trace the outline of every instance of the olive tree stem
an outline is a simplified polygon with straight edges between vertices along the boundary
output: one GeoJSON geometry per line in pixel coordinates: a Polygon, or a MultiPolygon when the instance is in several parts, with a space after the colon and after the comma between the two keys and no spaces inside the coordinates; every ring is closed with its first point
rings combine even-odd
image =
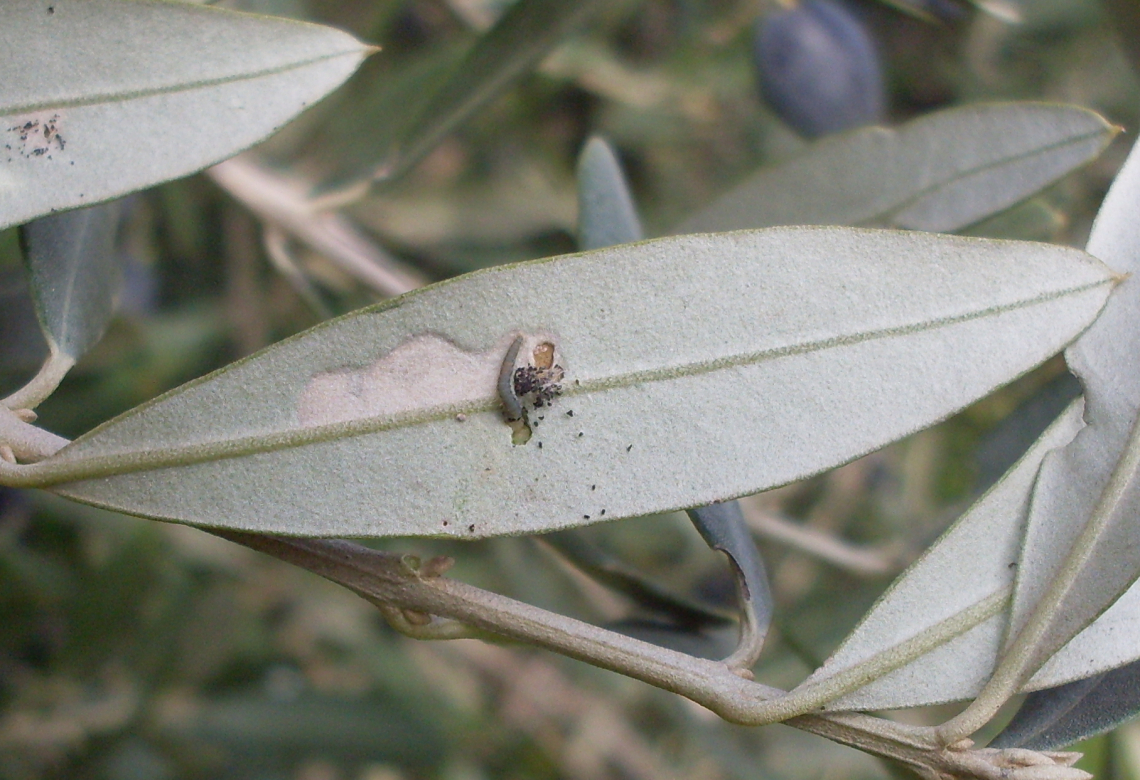
{"type": "Polygon", "coordinates": [[[969,739],[944,747],[932,728],[909,726],[858,713],[802,713],[789,706],[796,697],[781,690],[745,679],[724,663],[696,658],[613,632],[441,576],[445,567],[435,560],[423,565],[417,558],[372,549],[341,540],[291,538],[227,530],[212,529],[211,533],[313,572],[348,588],[388,612],[400,610],[398,622],[407,624],[414,636],[418,624],[433,638],[464,635],[454,623],[550,650],[648,683],[698,702],[727,720],[746,725],[761,725],[778,721],[879,756],[899,761],[929,780],[952,778],[979,780],[1028,780],[1048,774],[1050,780],[1086,780],[1091,776],[1071,766],[1079,754],[1013,750],[973,749],[969,739]],[[447,617],[438,633],[416,615],[447,617]]]}

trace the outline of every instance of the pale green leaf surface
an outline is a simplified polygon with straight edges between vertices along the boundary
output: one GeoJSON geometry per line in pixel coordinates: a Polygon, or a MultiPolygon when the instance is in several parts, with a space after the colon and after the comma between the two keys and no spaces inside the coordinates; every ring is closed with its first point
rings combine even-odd
{"type": "Polygon", "coordinates": [[[122,203],[113,202],[39,218],[25,225],[21,231],[25,259],[42,329],[53,350],[77,359],[101,337],[112,314],[121,284],[125,254],[117,251],[116,240],[122,203]]]}
{"type": "Polygon", "coordinates": [[[540,532],[609,519],[710,503],[796,480],[859,456],[948,415],[1060,350],[1096,316],[1114,281],[1108,270],[1078,250],[1035,244],[839,228],[785,229],[669,238],[477,272],[334,320],[142,406],[80,438],[50,459],[21,468],[22,484],[53,485],[63,495],[141,515],[209,525],[307,535],[432,535],[469,537],[540,532]],[[534,437],[515,446],[495,390],[504,356],[521,335],[524,366],[538,343],[554,343],[565,391],[551,406],[533,411],[534,437]]]}
{"type": "Polygon", "coordinates": [[[641,224],[621,166],[613,150],[606,141],[598,137],[591,137],[579,157],[577,168],[578,220],[578,248],[588,250],[641,240],[643,236],[641,224]]]}
{"type": "MultiPolygon", "coordinates": [[[[1121,272],[1133,274],[1123,282],[1095,324],[1066,351],[1066,360],[1085,387],[1087,427],[1066,447],[1045,460],[1034,496],[1019,570],[1008,641],[1026,625],[1036,606],[1055,582],[1070,574],[1076,576],[1056,608],[1049,610],[1049,621],[1041,640],[1034,644],[1031,672],[1097,618],[1132,585],[1140,571],[1140,488],[1135,475],[1140,459],[1140,441],[1134,428],[1140,407],[1140,281],[1136,277],[1140,262],[1140,150],[1134,148],[1098,213],[1087,250],[1121,272]]],[[[1051,665],[1048,685],[1109,668],[1140,657],[1140,623],[1132,620],[1124,631],[1118,613],[1109,620],[1117,630],[1088,633],[1090,641],[1077,639],[1068,654],[1051,665]]]]}
{"type": "Polygon", "coordinates": [[[917,118],[895,129],[879,127],[864,128],[820,141],[796,158],[762,170],[675,229],[677,233],[730,230],[792,224],[828,224],[873,225],[946,232],[958,230],[1018,202],[1098,155],[1112,138],[1116,130],[1095,113],[1077,107],[1048,104],[982,104],[948,109],[917,118]]]}
{"type": "MultiPolygon", "coordinates": [[[[622,168],[612,147],[600,137],[591,137],[579,157],[577,168],[578,220],[578,246],[584,250],[600,248],[642,240],[643,235],[635,204],[622,168]]],[[[689,509],[688,516],[711,549],[721,551],[730,559],[737,581],[744,623],[755,640],[749,647],[761,644],[771,622],[773,602],[765,568],[737,501],[727,501],[689,509]]]]}
{"type": "Polygon", "coordinates": [[[1140,712],[1140,664],[1133,663],[1109,672],[1038,692],[1027,697],[1010,723],[990,742],[989,747],[1016,747],[1034,750],[1055,750],[1111,730],[1135,718],[1140,712]]]}
{"type": "MultiPolygon", "coordinates": [[[[1084,380],[1088,399],[1087,426],[1051,444],[1058,449],[1045,457],[1033,490],[1032,523],[1027,525],[1016,578],[1014,618],[1020,628],[1045,589],[1067,565],[1064,560],[1098,501],[1125,446],[1140,402],[1140,388],[1135,380],[1137,336],[1135,326],[1140,295],[1130,279],[1122,284],[1095,324],[1066,352],[1072,368],[1084,380]]],[[[1055,611],[1044,642],[1036,648],[1031,668],[1044,663],[1024,686],[1025,691],[1046,688],[1104,672],[1140,657],[1140,587],[1130,584],[1136,572],[1134,485],[1121,489],[1102,532],[1063,606],[1055,611]]],[[[974,696],[992,668],[1007,631],[1005,618],[996,617],[918,661],[833,704],[837,708],[885,708],[914,705],[974,696]],[[935,695],[913,693],[934,685],[935,695]]],[[[891,645],[885,629],[913,625],[914,615],[940,609],[968,586],[952,573],[958,562],[977,561],[1002,542],[996,536],[959,549],[943,566],[944,586],[927,581],[914,594],[925,593],[926,606],[887,598],[856,632],[819,675],[833,675],[891,645]]],[[[1115,267],[1132,271],[1140,261],[1140,239],[1133,215],[1140,200],[1140,163],[1134,153],[1105,201],[1088,248],[1115,267]]],[[[1016,480],[1029,461],[1028,456],[1005,480],[1016,480]]],[[[1003,573],[994,563],[994,577],[1011,582],[1012,572],[1003,573]]],[[[1009,510],[1009,516],[1024,522],[1025,513],[1009,510]]],[[[929,622],[935,623],[942,613],[935,612],[929,622]]]]}
{"type": "Polygon", "coordinates": [[[367,47],[343,32],[311,24],[238,13],[189,4],[148,0],[9,0],[0,4],[0,140],[0,229],[52,211],[96,203],[215,164],[262,139],[349,77],[367,52],[367,47]]]}
{"type": "Polygon", "coordinates": [[[1009,595],[1011,591],[1032,487],[1045,454],[1070,441],[1081,427],[1082,399],[1076,400],[1008,473],[963,515],[925,554],[897,579],[835,653],[803,685],[814,685],[864,664],[905,661],[906,645],[924,633],[948,626],[980,603],[1000,598],[997,611],[971,628],[970,621],[962,621],[963,632],[906,664],[884,674],[882,666],[867,675],[868,684],[828,704],[828,709],[888,709],[924,705],[974,697],[992,671],[1001,643],[1009,595]]]}
{"type": "Polygon", "coordinates": [[[1114,602],[1112,606],[1047,660],[1025,686],[1025,690],[1037,690],[1067,683],[1111,670],[1140,658],[1140,587],[1135,584],[1114,602]]]}

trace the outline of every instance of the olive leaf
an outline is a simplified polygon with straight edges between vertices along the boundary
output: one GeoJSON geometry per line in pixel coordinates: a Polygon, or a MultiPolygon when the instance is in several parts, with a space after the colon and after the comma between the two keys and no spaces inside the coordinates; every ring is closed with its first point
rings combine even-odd
{"type": "Polygon", "coordinates": [[[21,228],[21,239],[38,316],[51,350],[75,361],[100,338],[112,314],[121,283],[125,256],[116,246],[121,200],[39,218],[21,228]]]}
{"type": "Polygon", "coordinates": [[[260,141],[350,76],[369,49],[344,32],[312,24],[221,10],[201,5],[140,0],[9,0],[0,4],[0,62],[5,77],[0,82],[0,228],[24,222],[52,211],[90,205],[204,168],[260,141]]]}
{"type": "MultiPolygon", "coordinates": [[[[587,142],[580,156],[578,166],[578,200],[579,204],[578,237],[580,249],[591,249],[642,240],[642,230],[633,199],[617,156],[607,142],[595,136],[587,142]]],[[[764,565],[737,501],[730,501],[687,510],[689,517],[709,546],[724,553],[731,561],[741,604],[746,653],[758,652],[771,622],[773,603],[764,565]]],[[[750,655],[741,661],[749,666],[756,659],[750,655]]]]}
{"type": "Polygon", "coordinates": [[[728,557],[734,570],[741,607],[745,644],[752,643],[750,648],[742,648],[742,652],[750,652],[744,665],[751,666],[755,661],[772,622],[774,603],[765,566],[744,517],[738,500],[689,509],[688,515],[710,548],[720,551],[728,557]]]}
{"type": "Polygon", "coordinates": [[[726,234],[672,237],[477,272],[333,320],[154,400],[88,433],[40,464],[2,467],[5,483],[52,487],[63,495],[142,516],[216,526],[303,535],[431,535],[469,537],[529,533],[710,503],[793,481],[849,460],[947,416],[1058,351],[1095,318],[1115,281],[1108,269],[1078,250],[1048,245],[844,228],[785,228],[726,234]],[[528,409],[533,435],[527,444],[514,444],[497,392],[503,372],[528,409]],[[517,359],[503,361],[521,338],[517,359]]]}
{"type": "Polygon", "coordinates": [[[666,619],[653,622],[654,626],[664,632],[667,625],[684,632],[698,632],[705,627],[722,627],[733,623],[731,613],[708,605],[673,591],[643,574],[592,542],[578,529],[568,529],[543,535],[541,539],[576,567],[597,582],[624,594],[640,607],[666,619]]]}
{"type": "Polygon", "coordinates": [[[1030,693],[1015,716],[1001,733],[991,741],[990,746],[1002,748],[1018,747],[1036,750],[1054,750],[1110,730],[1135,717],[1140,710],[1140,662],[1134,662],[1115,670],[1055,687],[1030,693]]]}
{"type": "MultiPolygon", "coordinates": [[[[997,668],[1010,670],[1013,689],[1033,690],[1066,683],[1113,669],[1140,657],[1135,615],[1140,606],[1140,591],[1131,586],[1140,570],[1134,519],[1138,445],[1134,424],[1140,404],[1140,387],[1136,381],[1140,290],[1128,276],[1094,325],[1069,348],[1065,356],[1085,387],[1082,419],[1073,406],[998,485],[896,584],[812,682],[833,676],[873,656],[903,658],[902,644],[967,610],[964,602],[948,613],[944,608],[968,593],[974,605],[987,603],[990,616],[970,632],[946,642],[917,661],[829,705],[837,709],[891,708],[973,697],[997,668]],[[1007,493],[1005,523],[971,539],[958,529],[973,527],[986,504],[1007,493]],[[1012,604],[997,603],[1003,592],[1012,587],[1012,604]],[[971,562],[966,579],[957,570],[963,560],[971,562]],[[916,591],[903,582],[924,583],[916,591]],[[976,568],[985,561],[988,577],[976,568]]],[[[1127,273],[1140,265],[1140,229],[1131,217],[1140,198],[1140,153],[1134,150],[1102,205],[1089,242],[1089,251],[1127,273]]],[[[907,652],[938,646],[930,641],[918,641],[907,652]]]]}
{"type": "Polygon", "coordinates": [[[1133,274],[1140,269],[1140,227],[1134,217],[1140,198],[1140,149],[1134,148],[1099,210],[1087,247],[1089,252],[1131,276],[1124,281],[1096,323],[1065,352],[1067,361],[1085,388],[1087,426],[1065,447],[1045,459],[1035,488],[1021,557],[1007,638],[1007,652],[1025,669],[1021,676],[1028,677],[1053,655],[1048,683],[1036,677],[1030,684],[1058,684],[1094,674],[1140,657],[1135,628],[1090,634],[1084,641],[1077,637],[1093,620],[1118,621],[1110,607],[1140,576],[1140,532],[1134,519],[1140,509],[1140,482],[1135,474],[1140,467],[1140,380],[1136,379],[1140,363],[1140,285],[1133,274]]]}
{"type": "Polygon", "coordinates": [[[578,229],[577,243],[580,250],[588,250],[641,240],[643,236],[641,224],[621,166],[613,150],[605,140],[596,136],[589,139],[580,154],[577,167],[578,229]]]}
{"type": "Polygon", "coordinates": [[[868,127],[820,141],[786,163],[764,169],[683,223],[674,231],[680,233],[730,230],[792,224],[835,224],[886,226],[942,232],[956,231],[1018,202],[1097,156],[1118,131],[1094,112],[1072,106],[1025,103],[975,105],[948,109],[914,119],[898,128],[868,127]]]}
{"type": "MultiPolygon", "coordinates": [[[[577,242],[580,250],[589,250],[638,241],[644,238],[638,213],[623,170],[614,150],[605,139],[594,135],[584,146],[577,162],[577,189],[578,211],[577,242]]],[[[689,643],[700,643],[699,627],[707,623],[725,622],[725,615],[675,593],[641,575],[592,545],[574,529],[549,534],[544,538],[561,553],[598,581],[620,590],[642,606],[672,618],[674,630],[689,635],[689,643]]],[[[657,623],[652,626],[658,635],[666,634],[668,623],[657,623]]],[[[635,621],[627,625],[633,630],[647,631],[645,624],[635,621]]],[[[696,526],[701,529],[701,517],[690,514],[696,526]]]]}
{"type": "Polygon", "coordinates": [[[976,471],[974,490],[979,494],[987,490],[1005,474],[1033,444],[1039,437],[1081,393],[1080,383],[1072,374],[1066,371],[1049,381],[1021,403],[981,439],[974,456],[976,471]]]}
{"type": "Polygon", "coordinates": [[[385,145],[377,145],[371,164],[364,167],[363,172],[347,178],[342,174],[327,189],[351,188],[362,179],[395,179],[408,170],[479,108],[498,95],[516,78],[522,75],[591,15],[602,7],[600,0],[581,0],[574,2],[559,0],[519,0],[508,8],[494,26],[478,40],[437,88],[412,106],[413,118],[395,129],[385,145]]]}
{"type": "Polygon", "coordinates": [[[1069,442],[1082,425],[1083,399],[1074,401],[1001,480],[984,495],[913,564],[900,575],[837,650],[800,688],[831,689],[828,710],[894,709],[966,699],[975,696],[994,668],[1001,642],[1030,495],[1041,461],[1050,451],[1069,442]]]}
{"type": "Polygon", "coordinates": [[[421,103],[441,86],[454,72],[456,66],[469,51],[469,44],[449,41],[435,46],[418,47],[404,58],[377,56],[364,63],[351,81],[332,95],[312,112],[317,116],[305,117],[306,126],[299,135],[295,156],[306,160],[305,166],[312,165],[325,181],[317,190],[331,190],[370,180],[375,169],[384,163],[378,161],[390,148],[394,140],[417,116],[410,108],[421,103]]]}

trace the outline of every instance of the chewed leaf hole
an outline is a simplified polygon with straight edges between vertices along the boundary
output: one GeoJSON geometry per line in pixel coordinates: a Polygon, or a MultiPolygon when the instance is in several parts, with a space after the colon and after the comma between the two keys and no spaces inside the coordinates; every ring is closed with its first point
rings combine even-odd
{"type": "Polygon", "coordinates": [[[523,419],[509,421],[512,431],[511,441],[513,445],[519,445],[526,444],[530,439],[532,435],[532,430],[523,419]]]}
{"type": "Polygon", "coordinates": [[[532,353],[535,368],[542,370],[548,370],[553,366],[554,360],[555,348],[553,344],[549,342],[543,342],[536,345],[532,353]]]}

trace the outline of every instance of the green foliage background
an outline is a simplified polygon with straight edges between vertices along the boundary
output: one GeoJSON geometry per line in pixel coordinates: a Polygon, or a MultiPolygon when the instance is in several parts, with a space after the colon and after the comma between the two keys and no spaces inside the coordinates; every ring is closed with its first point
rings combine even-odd
{"type": "MultiPolygon", "coordinates": [[[[475,643],[420,644],[392,633],[369,604],[313,576],[191,529],[104,513],[40,493],[0,491],[0,776],[15,778],[297,778],[301,780],[428,778],[734,778],[885,777],[891,769],[858,753],[780,726],[751,730],[727,725],[694,705],[636,682],[541,652],[475,643]]],[[[397,184],[379,187],[348,212],[390,250],[432,280],[495,264],[574,250],[574,160],[588,133],[604,133],[621,152],[650,236],[660,234],[758,166],[788,158],[804,145],[757,100],[748,49],[759,5],[752,0],[625,0],[605,5],[584,30],[442,144],[397,184]]],[[[1032,412],[1071,391],[1057,360],[948,422],[825,476],[745,501],[772,575],[779,632],[758,668],[760,680],[791,686],[827,655],[886,585],[1032,438],[1032,412]],[[773,536],[772,516],[808,534],[808,548],[773,536]],[[820,558],[819,548],[846,554],[846,564],[820,558]]],[[[40,410],[44,427],[71,437],[173,386],[317,322],[319,315],[265,262],[257,221],[206,178],[197,175],[131,197],[126,241],[132,260],[123,310],[105,338],[40,410]]],[[[1084,104],[1126,128],[1122,138],[1091,166],[970,233],[1082,245],[1096,208],[1140,121],[1140,88],[1116,37],[1140,34],[1093,0],[1021,0],[1024,23],[1013,26],[968,7],[958,22],[934,23],[868,0],[861,4],[888,64],[893,122],[945,106],[987,99],[1042,99],[1084,104]]],[[[352,170],[403,119],[398,109],[473,40],[480,23],[504,4],[495,0],[251,0],[234,6],[330,23],[384,46],[344,88],[266,144],[265,154],[315,180],[352,170]]],[[[636,614],[628,603],[588,582],[535,539],[505,539],[467,544],[400,540],[383,542],[388,549],[457,557],[456,576],[561,612],[607,623],[636,614]]],[[[645,572],[715,603],[732,593],[726,570],[680,515],[589,528],[597,542],[645,572]]],[[[22,275],[15,230],[0,233],[0,392],[11,391],[33,373],[44,352],[22,275]]],[[[1085,746],[1087,767],[1103,778],[1140,776],[1140,730],[1127,727],[1085,746]]],[[[301,255],[330,309],[338,314],[374,300],[373,294],[320,257],[301,255]]],[[[946,709],[903,715],[924,723],[946,718],[946,709]]]]}

